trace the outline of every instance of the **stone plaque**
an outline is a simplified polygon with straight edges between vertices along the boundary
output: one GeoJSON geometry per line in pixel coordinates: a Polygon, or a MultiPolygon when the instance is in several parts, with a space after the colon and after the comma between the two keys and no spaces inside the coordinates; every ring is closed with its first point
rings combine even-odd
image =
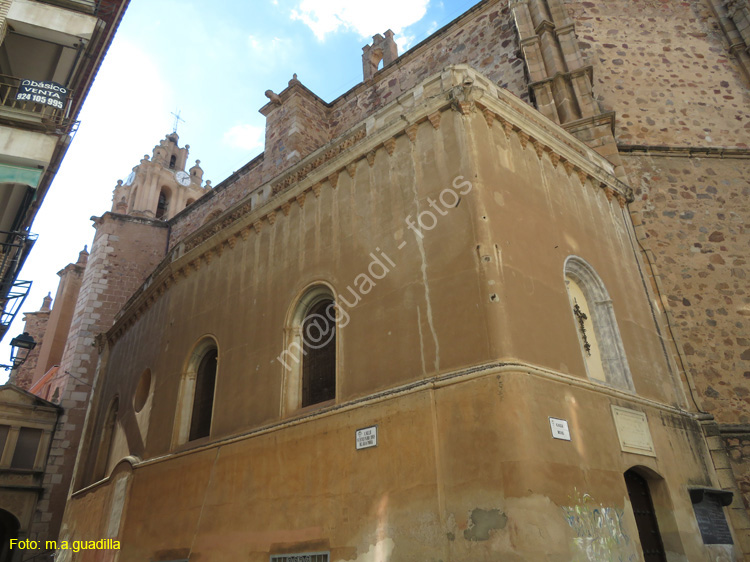
{"type": "Polygon", "coordinates": [[[549,417],[550,424],[553,438],[561,440],[571,441],[571,437],[569,429],[568,422],[565,420],[549,417]]]}
{"type": "Polygon", "coordinates": [[[654,447],[646,415],[639,411],[612,405],[612,412],[622,451],[632,453],[650,456],[656,456],[654,447]]]}
{"type": "Polygon", "coordinates": [[[723,491],[716,492],[711,490],[691,490],[691,497],[696,518],[704,544],[711,544],[732,545],[733,541],[726,519],[723,507],[731,502],[731,494],[723,491]],[[698,494],[695,492],[703,492],[698,494]]]}
{"type": "Polygon", "coordinates": [[[377,426],[373,426],[357,430],[355,436],[356,449],[359,450],[378,446],[377,445],[377,426]]]}

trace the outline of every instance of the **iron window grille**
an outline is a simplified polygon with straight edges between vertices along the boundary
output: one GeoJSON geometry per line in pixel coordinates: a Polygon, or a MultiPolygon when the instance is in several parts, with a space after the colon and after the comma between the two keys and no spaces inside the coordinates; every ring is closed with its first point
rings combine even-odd
{"type": "Polygon", "coordinates": [[[270,562],[329,562],[329,552],[315,552],[313,553],[290,554],[276,555],[270,555],[270,562]]]}

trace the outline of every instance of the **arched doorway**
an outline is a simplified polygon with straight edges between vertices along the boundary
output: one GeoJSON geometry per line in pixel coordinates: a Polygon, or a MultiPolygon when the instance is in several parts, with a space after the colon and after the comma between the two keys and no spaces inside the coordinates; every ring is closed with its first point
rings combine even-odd
{"type": "Polygon", "coordinates": [[[9,547],[10,539],[18,539],[19,526],[19,522],[13,515],[6,511],[0,509],[0,562],[11,562],[12,556],[9,547]]]}
{"type": "Polygon", "coordinates": [[[667,562],[664,546],[660,532],[648,481],[632,469],[625,472],[624,476],[638,531],[645,562],[667,562]]]}

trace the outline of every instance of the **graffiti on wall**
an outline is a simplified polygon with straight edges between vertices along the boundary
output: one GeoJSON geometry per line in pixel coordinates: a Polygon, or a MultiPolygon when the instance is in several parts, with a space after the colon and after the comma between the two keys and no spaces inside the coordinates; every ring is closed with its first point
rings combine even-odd
{"type": "Polygon", "coordinates": [[[571,505],[561,507],[567,522],[576,534],[573,544],[576,555],[573,562],[636,562],[640,559],[636,554],[634,545],[624,528],[624,513],[623,509],[612,507],[606,507],[599,504],[588,494],[581,494],[576,488],[574,495],[570,497],[571,505]]]}

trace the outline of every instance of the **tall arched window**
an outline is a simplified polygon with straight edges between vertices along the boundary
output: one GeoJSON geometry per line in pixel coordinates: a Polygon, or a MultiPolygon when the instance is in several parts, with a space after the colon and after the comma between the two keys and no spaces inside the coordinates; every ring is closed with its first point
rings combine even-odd
{"type": "Polygon", "coordinates": [[[186,364],[179,392],[173,441],[176,445],[210,436],[214,409],[214,399],[219,358],[217,345],[214,339],[206,336],[194,348],[186,364]]]}
{"type": "Polygon", "coordinates": [[[166,188],[162,188],[159,195],[156,213],[155,216],[157,219],[161,219],[165,217],[167,213],[169,205],[170,195],[170,191],[166,188]]]}
{"type": "Polygon", "coordinates": [[[176,165],[176,155],[172,155],[170,159],[169,168],[170,169],[174,169],[176,165]]]}
{"type": "Polygon", "coordinates": [[[189,440],[193,440],[209,436],[211,428],[217,367],[218,351],[214,348],[207,351],[203,356],[197,370],[192,410],[189,440]]]}
{"type": "Polygon", "coordinates": [[[331,291],[328,287],[320,285],[312,288],[305,293],[294,309],[290,323],[288,347],[278,359],[283,365],[286,383],[285,388],[285,408],[289,411],[330,401],[336,399],[337,345],[337,328],[336,323],[338,311],[331,291]]]}
{"type": "Polygon", "coordinates": [[[574,324],[576,329],[588,377],[612,386],[634,391],[632,380],[614,313],[612,302],[601,279],[587,262],[577,256],[570,256],[565,263],[565,281],[570,302],[574,324]]]}
{"type": "Polygon", "coordinates": [[[93,481],[97,481],[103,479],[107,474],[107,468],[110,462],[111,453],[118,413],[119,403],[119,398],[115,397],[110,404],[103,425],[95,464],[93,481]]]}
{"type": "Polygon", "coordinates": [[[335,398],[336,382],[336,328],[334,318],[329,318],[328,313],[335,302],[329,298],[323,298],[310,307],[303,322],[302,329],[304,356],[302,366],[302,407],[327,401],[335,398]]]}

